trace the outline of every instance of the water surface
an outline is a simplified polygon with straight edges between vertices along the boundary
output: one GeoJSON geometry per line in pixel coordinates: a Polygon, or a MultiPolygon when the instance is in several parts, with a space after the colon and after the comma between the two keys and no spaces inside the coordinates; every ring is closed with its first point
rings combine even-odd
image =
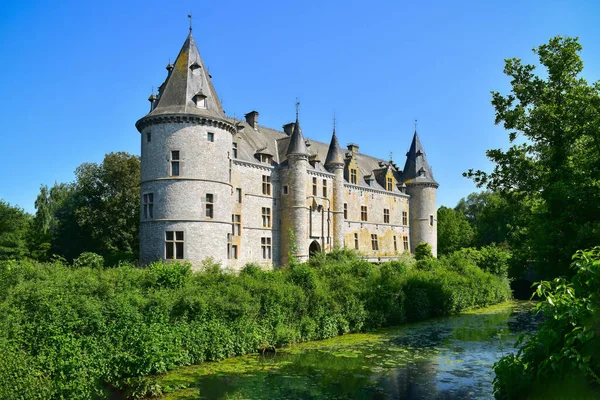
{"type": "Polygon", "coordinates": [[[347,335],[326,340],[295,345],[268,356],[250,355],[228,359],[221,362],[209,363],[179,369],[158,380],[162,387],[173,392],[165,397],[171,399],[427,399],[471,399],[492,398],[493,365],[501,356],[514,351],[513,345],[520,334],[533,332],[536,323],[532,314],[533,302],[511,302],[454,316],[379,330],[371,333],[347,335]]]}

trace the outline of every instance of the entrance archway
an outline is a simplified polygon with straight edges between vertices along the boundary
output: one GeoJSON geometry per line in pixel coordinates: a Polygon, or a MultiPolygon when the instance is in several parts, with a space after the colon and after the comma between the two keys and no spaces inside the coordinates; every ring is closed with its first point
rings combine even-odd
{"type": "Polygon", "coordinates": [[[319,243],[316,240],[312,242],[309,247],[309,257],[312,257],[314,254],[322,252],[321,251],[321,247],[319,243]]]}

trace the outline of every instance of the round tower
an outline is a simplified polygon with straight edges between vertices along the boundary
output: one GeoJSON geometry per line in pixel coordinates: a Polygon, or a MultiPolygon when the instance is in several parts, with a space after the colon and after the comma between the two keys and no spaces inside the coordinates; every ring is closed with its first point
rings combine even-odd
{"type": "Polygon", "coordinates": [[[343,225],[344,219],[343,205],[344,201],[344,160],[341,153],[335,129],[335,121],[333,132],[324,167],[334,174],[333,185],[333,200],[332,204],[333,224],[333,248],[342,248],[344,245],[343,225]]]}
{"type": "Polygon", "coordinates": [[[407,160],[401,176],[401,179],[406,186],[406,192],[410,196],[409,203],[409,216],[410,244],[411,252],[414,253],[417,245],[421,242],[425,242],[431,245],[433,255],[437,258],[437,215],[436,192],[439,185],[434,179],[431,169],[427,161],[425,153],[415,129],[413,140],[407,156],[407,160]]]}
{"type": "Polygon", "coordinates": [[[159,89],[158,98],[152,101],[151,112],[135,124],[141,135],[141,197],[140,258],[143,264],[159,259],[191,261],[196,268],[208,256],[225,265],[228,257],[227,238],[231,232],[232,198],[230,179],[230,156],[234,127],[225,117],[220,103],[190,31],[174,65],[169,65],[167,79],[159,89]]]}
{"type": "Polygon", "coordinates": [[[288,262],[290,261],[288,255],[295,257],[297,261],[302,262],[306,261],[309,255],[308,246],[308,218],[307,195],[306,195],[308,179],[307,171],[308,167],[308,159],[309,153],[301,130],[297,111],[294,129],[289,142],[286,157],[288,162],[287,175],[286,181],[289,185],[290,196],[286,206],[288,213],[282,218],[286,220],[282,227],[284,228],[282,232],[282,242],[283,246],[282,259],[288,262]],[[287,230],[291,230],[292,238],[287,230]]]}

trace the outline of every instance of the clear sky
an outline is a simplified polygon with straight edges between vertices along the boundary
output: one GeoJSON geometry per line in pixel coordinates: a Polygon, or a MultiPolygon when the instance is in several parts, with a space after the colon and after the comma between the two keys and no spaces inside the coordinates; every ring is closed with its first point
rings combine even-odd
{"type": "Polygon", "coordinates": [[[100,162],[106,153],[120,151],[140,154],[140,137],[133,123],[149,111],[148,95],[166,78],[165,65],[176,57],[188,33],[187,13],[194,12],[194,36],[228,115],[240,117],[252,110],[260,111],[259,124],[277,128],[294,119],[294,99],[300,98],[302,130],[308,138],[329,142],[333,115],[337,115],[337,132],[342,146],[351,141],[360,145],[360,151],[387,160],[391,151],[395,162],[402,168],[417,118],[419,135],[438,183],[438,205],[451,206],[477,188],[460,174],[470,168],[491,170],[484,150],[508,146],[507,132],[495,125],[490,90],[508,91],[510,82],[503,74],[503,58],[516,57],[535,63],[531,49],[556,35],[579,36],[583,46],[584,76],[590,81],[600,80],[600,1],[505,0],[501,1],[280,1],[154,1],[148,0],[56,1],[4,1],[0,7],[0,112],[1,118],[0,197],[32,213],[40,185],[74,180],[74,169],[83,162],[100,162]]]}

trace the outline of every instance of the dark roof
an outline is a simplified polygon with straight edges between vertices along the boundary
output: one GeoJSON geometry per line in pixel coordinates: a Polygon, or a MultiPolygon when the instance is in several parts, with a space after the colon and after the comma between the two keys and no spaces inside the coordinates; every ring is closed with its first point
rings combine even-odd
{"type": "Polygon", "coordinates": [[[438,184],[433,177],[432,171],[427,161],[426,156],[416,131],[415,131],[409,151],[406,155],[407,157],[406,163],[400,178],[401,181],[407,184],[416,183],[429,183],[437,185],[438,184]]]}
{"type": "Polygon", "coordinates": [[[192,114],[224,118],[224,114],[220,101],[212,84],[210,76],[202,60],[191,32],[190,32],[179,53],[176,60],[165,81],[161,86],[156,107],[148,114],[151,116],[167,114],[192,114]],[[206,108],[198,108],[194,102],[194,95],[206,96],[206,108]]]}
{"type": "Polygon", "coordinates": [[[301,130],[299,121],[297,116],[293,132],[291,136],[286,153],[285,152],[286,156],[294,154],[305,155],[309,155],[309,152],[301,130]]]}
{"type": "Polygon", "coordinates": [[[335,128],[334,128],[325,163],[325,167],[333,166],[337,164],[344,165],[344,159],[342,153],[340,149],[338,140],[336,135],[335,128]]]}

